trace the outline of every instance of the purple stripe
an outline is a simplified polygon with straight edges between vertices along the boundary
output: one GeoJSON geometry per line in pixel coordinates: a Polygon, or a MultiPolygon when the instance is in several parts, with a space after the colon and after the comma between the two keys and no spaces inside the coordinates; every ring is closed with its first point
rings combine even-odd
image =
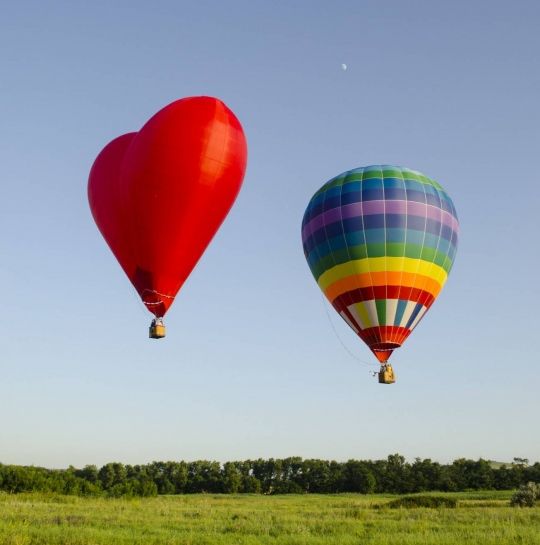
{"type": "Polygon", "coordinates": [[[317,230],[327,225],[337,222],[343,217],[343,219],[368,215],[388,213],[413,215],[421,217],[427,217],[434,220],[439,221],[452,228],[455,232],[459,232],[459,225],[457,219],[448,212],[441,209],[435,206],[413,201],[397,200],[372,200],[374,201],[357,202],[334,208],[318,215],[305,225],[302,231],[302,237],[304,241],[317,230]]]}

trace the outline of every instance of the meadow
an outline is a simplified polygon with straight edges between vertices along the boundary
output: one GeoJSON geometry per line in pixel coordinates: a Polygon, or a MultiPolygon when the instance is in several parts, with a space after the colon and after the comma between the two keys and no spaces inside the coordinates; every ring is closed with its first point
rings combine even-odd
{"type": "Polygon", "coordinates": [[[333,495],[291,495],[273,496],[251,495],[211,495],[207,494],[164,496],[149,498],[90,498],[32,493],[24,494],[0,494],[0,543],[12,545],[48,544],[81,545],[143,544],[148,545],[244,545],[266,544],[279,545],[370,545],[483,545],[540,544],[540,508],[511,508],[508,503],[511,492],[476,492],[466,493],[448,493],[443,496],[458,499],[457,508],[390,508],[384,506],[398,496],[345,494],[333,495]]]}

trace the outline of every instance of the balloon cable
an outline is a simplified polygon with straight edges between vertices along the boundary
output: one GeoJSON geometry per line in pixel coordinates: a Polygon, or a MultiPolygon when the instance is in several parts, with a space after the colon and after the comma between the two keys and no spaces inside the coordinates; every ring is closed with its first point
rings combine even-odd
{"type": "Polygon", "coordinates": [[[367,365],[371,367],[378,364],[372,362],[368,362],[360,358],[354,353],[353,353],[345,343],[339,334],[332,319],[328,309],[328,305],[327,301],[321,291],[320,293],[321,297],[323,306],[325,310],[328,320],[336,337],[341,345],[348,354],[354,359],[362,364],[367,365]]]}

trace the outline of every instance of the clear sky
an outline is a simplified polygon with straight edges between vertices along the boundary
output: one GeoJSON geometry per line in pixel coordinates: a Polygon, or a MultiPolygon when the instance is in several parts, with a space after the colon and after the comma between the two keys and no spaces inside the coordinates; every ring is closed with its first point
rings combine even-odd
{"type": "MultiPolygon", "coordinates": [[[[0,22],[0,282],[3,288],[0,333],[0,462],[61,467],[113,461],[136,463],[168,459],[241,459],[252,457],[380,458],[395,452],[445,461],[464,456],[508,460],[517,456],[540,460],[537,339],[540,335],[538,257],[540,114],[540,4],[535,1],[212,1],[3,1],[0,22]],[[439,181],[454,200],[461,222],[460,246],[451,276],[437,303],[392,360],[399,380],[394,386],[379,386],[369,372],[376,369],[351,358],[336,337],[302,251],[299,223],[310,197],[326,180],[345,170],[381,162],[414,168],[439,181]],[[157,110],[179,97],[202,94],[218,96],[230,106],[244,125],[249,147],[248,171],[234,208],[167,315],[168,336],[162,342],[147,339],[149,316],[93,223],[86,197],[87,174],[97,153],[111,138],[138,129],[157,110]]],[[[331,317],[342,342],[361,360],[375,360],[338,316],[331,317]]]]}

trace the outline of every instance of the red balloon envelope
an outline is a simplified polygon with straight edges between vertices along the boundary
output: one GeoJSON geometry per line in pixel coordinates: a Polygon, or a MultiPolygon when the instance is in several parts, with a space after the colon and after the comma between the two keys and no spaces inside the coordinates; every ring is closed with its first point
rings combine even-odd
{"type": "Polygon", "coordinates": [[[246,140],[240,123],[231,110],[220,100],[210,97],[190,97],[173,102],[154,115],[139,132],[126,134],[110,142],[96,158],[89,175],[88,194],[91,211],[97,225],[112,251],[149,310],[158,318],[163,317],[180,289],[230,210],[240,189],[246,168],[247,154],[246,140]]]}

